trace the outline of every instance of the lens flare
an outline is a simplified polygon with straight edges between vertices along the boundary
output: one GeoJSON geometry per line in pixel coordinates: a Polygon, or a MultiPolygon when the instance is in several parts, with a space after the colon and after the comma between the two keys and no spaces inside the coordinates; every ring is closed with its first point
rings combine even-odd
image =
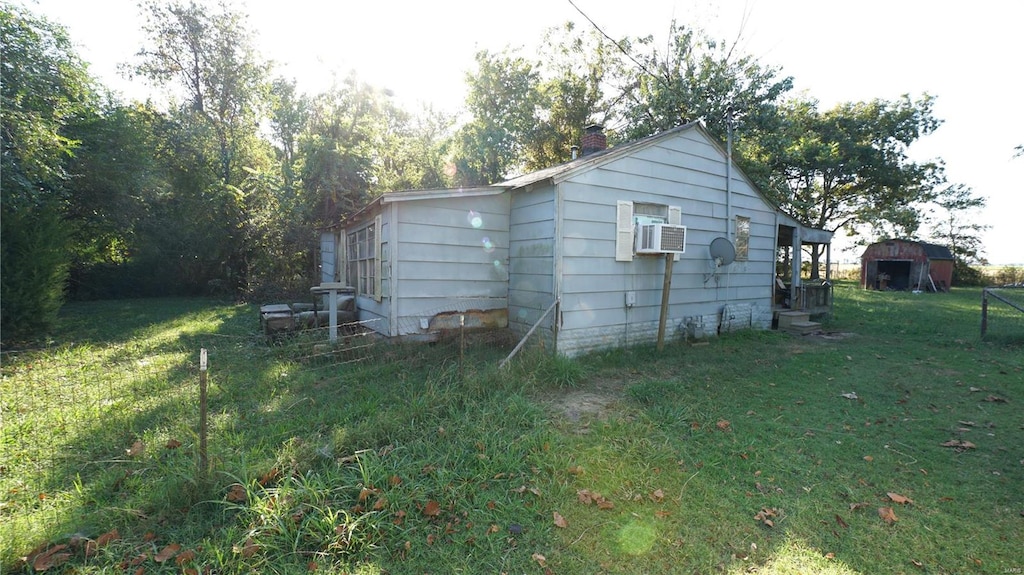
{"type": "Polygon", "coordinates": [[[478,228],[482,227],[483,223],[482,218],[480,214],[472,210],[471,209],[467,215],[467,219],[470,225],[474,228],[478,228]]]}
{"type": "Polygon", "coordinates": [[[486,253],[491,253],[495,250],[495,246],[491,241],[489,237],[483,237],[482,242],[483,248],[486,253]]]}

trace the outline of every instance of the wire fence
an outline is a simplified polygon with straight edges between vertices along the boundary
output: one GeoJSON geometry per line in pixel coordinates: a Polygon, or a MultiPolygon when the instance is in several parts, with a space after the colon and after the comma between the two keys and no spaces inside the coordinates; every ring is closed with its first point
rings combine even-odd
{"type": "Polygon", "coordinates": [[[106,489],[121,489],[142,474],[174,474],[191,467],[199,478],[209,473],[206,449],[207,416],[217,425],[248,408],[245,390],[260,373],[288,372],[327,383],[342,381],[359,366],[392,363],[425,366],[447,366],[460,378],[467,367],[497,366],[519,342],[508,329],[490,327],[475,314],[470,322],[456,314],[423,333],[429,337],[405,344],[380,337],[369,322],[342,323],[333,342],[327,326],[270,335],[257,331],[238,336],[215,333],[158,336],[139,341],[99,346],[79,345],[3,353],[0,357],[0,556],[0,569],[10,565],[12,554],[24,552],[25,541],[40,541],[68,520],[70,505],[80,505],[83,489],[102,482],[106,489]],[[217,390],[217,404],[207,413],[205,358],[209,358],[210,386],[217,390]]]}
{"type": "Polygon", "coordinates": [[[981,311],[981,337],[988,339],[1003,339],[1024,340],[1024,286],[1009,285],[1009,286],[984,288],[982,292],[981,311]]]}

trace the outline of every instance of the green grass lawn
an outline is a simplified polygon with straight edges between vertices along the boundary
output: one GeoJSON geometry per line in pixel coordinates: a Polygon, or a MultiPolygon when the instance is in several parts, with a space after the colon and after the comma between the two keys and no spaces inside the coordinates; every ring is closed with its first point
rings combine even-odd
{"type": "Polygon", "coordinates": [[[1024,566],[1024,317],[994,307],[989,338],[979,339],[979,289],[937,295],[862,291],[841,283],[826,336],[795,337],[775,332],[740,332],[691,346],[639,347],[566,360],[531,348],[504,371],[495,367],[510,347],[471,337],[461,363],[458,340],[403,347],[358,339],[332,350],[313,337],[300,336],[268,346],[258,335],[255,308],[206,300],[153,300],[71,304],[65,309],[61,334],[43,351],[5,354],[0,392],[0,572],[171,573],[631,573],[1020,573],[1024,566]],[[198,349],[209,349],[209,475],[198,471],[198,349]]]}

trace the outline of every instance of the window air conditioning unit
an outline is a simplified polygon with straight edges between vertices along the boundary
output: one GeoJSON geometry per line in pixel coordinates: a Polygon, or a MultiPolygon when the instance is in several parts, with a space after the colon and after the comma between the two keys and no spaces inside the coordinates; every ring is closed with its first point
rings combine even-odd
{"type": "Polygon", "coordinates": [[[686,226],[672,224],[657,223],[653,224],[641,224],[637,226],[635,253],[640,254],[664,254],[668,253],[677,254],[685,253],[686,237],[686,226]]]}

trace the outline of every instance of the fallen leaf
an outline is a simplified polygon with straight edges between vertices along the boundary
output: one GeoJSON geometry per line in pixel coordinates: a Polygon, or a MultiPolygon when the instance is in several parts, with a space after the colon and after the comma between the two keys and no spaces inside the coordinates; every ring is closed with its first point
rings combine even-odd
{"type": "Polygon", "coordinates": [[[266,487],[271,484],[277,481],[281,477],[281,473],[278,468],[274,467],[260,477],[259,482],[260,486],[266,487]]]}
{"type": "Polygon", "coordinates": [[[375,511],[379,511],[383,509],[387,504],[387,497],[382,496],[377,499],[372,508],[375,511]]]}
{"type": "Polygon", "coordinates": [[[30,562],[35,571],[45,571],[51,568],[60,566],[71,558],[71,554],[65,551],[69,546],[62,544],[53,547],[34,556],[30,562]]]}
{"type": "Polygon", "coordinates": [[[863,459],[868,462],[872,462],[874,458],[870,455],[866,455],[868,456],[864,456],[863,459]]]}
{"type": "Polygon", "coordinates": [[[126,452],[129,457],[136,457],[141,456],[144,452],[144,443],[140,440],[136,440],[130,448],[126,449],[126,452]]]}
{"type": "Polygon", "coordinates": [[[958,420],[958,424],[966,426],[970,426],[972,427],[976,425],[976,423],[972,421],[958,420]]]}
{"type": "Polygon", "coordinates": [[[389,484],[392,488],[393,487],[400,485],[402,482],[402,478],[396,475],[392,475],[389,479],[389,484]]]}
{"type": "Polygon", "coordinates": [[[649,495],[650,499],[655,502],[661,502],[664,498],[664,494],[663,490],[659,488],[649,495]]]}
{"type": "Polygon", "coordinates": [[[424,506],[422,511],[423,515],[430,517],[437,517],[440,513],[440,505],[437,501],[431,500],[424,506]]]}
{"type": "Polygon", "coordinates": [[[233,551],[242,555],[243,558],[250,558],[258,552],[260,548],[253,538],[249,537],[245,541],[241,547],[235,546],[233,547],[233,551]]]}
{"type": "Polygon", "coordinates": [[[585,505],[589,505],[594,502],[593,494],[587,489],[577,490],[577,496],[579,502],[585,505]]]}
{"type": "Polygon", "coordinates": [[[924,564],[921,562],[917,560],[911,560],[911,563],[916,567],[920,569],[924,569],[924,564]]]}
{"type": "Polygon", "coordinates": [[[584,471],[584,469],[580,466],[571,466],[566,470],[571,474],[577,476],[583,475],[584,471]]]}
{"type": "Polygon", "coordinates": [[[833,552],[829,552],[824,555],[825,558],[830,560],[835,558],[835,554],[833,552]]]}
{"type": "Polygon", "coordinates": [[[983,400],[987,402],[1005,403],[1008,401],[1005,398],[993,395],[989,395],[983,400]]]}
{"type": "Polygon", "coordinates": [[[553,519],[555,526],[560,528],[564,528],[568,527],[568,523],[566,519],[562,515],[555,510],[553,513],[553,519]]]}
{"type": "Polygon", "coordinates": [[[225,499],[232,502],[245,502],[247,499],[247,493],[245,487],[240,484],[236,483],[230,487],[225,499]]]}
{"type": "Polygon", "coordinates": [[[970,392],[979,392],[983,390],[980,388],[974,387],[972,386],[968,388],[970,392]]]}
{"type": "Polygon", "coordinates": [[[754,517],[754,519],[761,522],[768,527],[774,527],[775,523],[771,518],[775,518],[778,517],[778,510],[774,508],[762,508],[754,517]]]}
{"type": "Polygon", "coordinates": [[[840,527],[845,528],[843,529],[848,528],[848,525],[843,519],[840,515],[836,514],[835,517],[837,523],[840,527]]]}
{"type": "Polygon", "coordinates": [[[855,400],[859,399],[859,398],[855,392],[850,392],[848,393],[844,393],[840,394],[840,396],[851,400],[855,400]]]}
{"type": "Polygon", "coordinates": [[[881,519],[887,524],[891,525],[898,520],[892,508],[890,507],[881,507],[878,509],[878,513],[881,519]]]}
{"type": "Polygon", "coordinates": [[[169,544],[154,556],[154,561],[161,563],[173,558],[181,549],[181,545],[177,544],[169,544]]]}
{"type": "Polygon", "coordinates": [[[614,508],[614,503],[610,501],[606,500],[602,498],[602,499],[597,502],[597,507],[602,510],[610,510],[614,508]]]}
{"type": "Polygon", "coordinates": [[[889,499],[898,504],[913,504],[912,500],[906,497],[896,493],[888,492],[887,495],[889,499]]]}
{"type": "Polygon", "coordinates": [[[491,524],[487,531],[488,535],[492,534],[497,533],[500,531],[500,527],[496,524],[491,524]]]}
{"type": "Polygon", "coordinates": [[[170,449],[172,450],[181,447],[182,443],[179,441],[175,439],[171,439],[165,444],[166,449],[170,449]]]}
{"type": "Polygon", "coordinates": [[[365,501],[367,498],[376,493],[377,490],[364,487],[362,488],[358,497],[358,501],[361,502],[365,501]]]}
{"type": "Polygon", "coordinates": [[[971,449],[976,448],[976,445],[969,441],[959,440],[954,439],[940,444],[942,446],[955,448],[956,450],[960,450],[971,449]]]}
{"type": "Polygon", "coordinates": [[[428,534],[426,541],[428,545],[433,545],[436,540],[436,536],[433,534],[428,534]]]}
{"type": "Polygon", "coordinates": [[[727,420],[722,419],[717,422],[716,425],[718,429],[724,431],[728,431],[730,427],[730,422],[727,420]]]}
{"type": "Polygon", "coordinates": [[[190,562],[195,558],[196,554],[194,550],[189,549],[185,551],[178,555],[175,559],[175,563],[179,566],[181,566],[190,562]]]}
{"type": "Polygon", "coordinates": [[[546,558],[544,555],[537,553],[533,553],[531,556],[532,559],[538,563],[541,568],[546,567],[546,558]]]}
{"type": "Polygon", "coordinates": [[[105,546],[109,543],[120,538],[118,530],[116,529],[100,535],[94,540],[87,541],[85,548],[85,553],[87,557],[89,557],[95,554],[97,550],[105,546]]]}

